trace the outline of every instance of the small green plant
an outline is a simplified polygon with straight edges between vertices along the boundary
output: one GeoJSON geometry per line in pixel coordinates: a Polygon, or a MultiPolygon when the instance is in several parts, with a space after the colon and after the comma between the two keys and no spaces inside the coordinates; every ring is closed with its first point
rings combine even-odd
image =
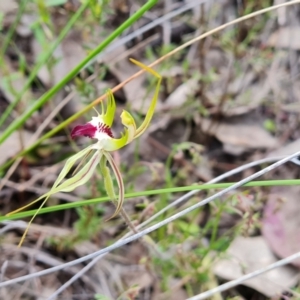
{"type": "Polygon", "coordinates": [[[110,300],[110,298],[104,295],[99,294],[95,294],[94,297],[95,300],[110,300]]]}

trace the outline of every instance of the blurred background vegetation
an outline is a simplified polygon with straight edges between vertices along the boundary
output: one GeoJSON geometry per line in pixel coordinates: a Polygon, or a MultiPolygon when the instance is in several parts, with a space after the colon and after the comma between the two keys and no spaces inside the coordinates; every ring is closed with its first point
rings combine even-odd
{"type": "MultiPolygon", "coordinates": [[[[109,245],[121,238],[128,230],[121,217],[105,222],[113,213],[114,207],[109,201],[83,206],[84,200],[106,196],[100,172],[86,185],[70,193],[59,193],[47,201],[47,207],[82,201],[80,206],[36,216],[22,249],[16,247],[25,227],[25,222],[10,221],[3,215],[32,201],[50,189],[66,158],[92,142],[87,137],[72,142],[69,131],[76,125],[88,121],[96,112],[86,109],[96,99],[140,70],[127,59],[133,58],[147,65],[196,36],[239,17],[284,1],[227,0],[153,1],[123,0],[12,0],[0,2],[0,211],[1,215],[0,262],[3,281],[70,261],[109,245]],[[12,170],[14,159],[22,150],[23,154],[12,170]]],[[[300,148],[299,112],[300,90],[300,4],[254,17],[210,36],[195,43],[158,64],[155,68],[163,77],[156,113],[147,132],[137,141],[114,153],[114,158],[121,169],[127,193],[140,192],[139,197],[129,197],[123,205],[135,225],[143,222],[183,194],[167,192],[147,197],[144,191],[204,183],[243,164],[260,159],[291,154],[300,148]]],[[[254,188],[237,190],[152,233],[151,237],[159,253],[152,253],[139,240],[106,256],[62,294],[62,299],[185,299],[255,269],[300,250],[298,223],[299,216],[298,187],[254,188]]],[[[257,280],[216,295],[211,299],[299,299],[297,273],[300,262],[293,267],[286,267],[257,280]]],[[[116,91],[117,109],[114,132],[116,136],[123,130],[119,117],[123,109],[130,111],[138,122],[143,119],[154,92],[156,79],[147,74],[143,74],[116,91]]],[[[46,299],[84,265],[78,266],[0,290],[0,299],[46,299]]],[[[161,215],[155,223],[214,193],[216,188],[203,191],[161,215]]],[[[298,168],[290,164],[262,179],[293,179],[299,176],[298,168]]],[[[225,180],[231,182],[246,177],[261,168],[255,166],[225,180]]]]}

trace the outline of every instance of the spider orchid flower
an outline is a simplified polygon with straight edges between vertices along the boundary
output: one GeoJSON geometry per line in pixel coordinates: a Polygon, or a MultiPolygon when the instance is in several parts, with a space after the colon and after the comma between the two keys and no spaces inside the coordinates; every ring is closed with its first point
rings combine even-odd
{"type": "Polygon", "coordinates": [[[107,93],[107,104],[105,105],[101,101],[101,112],[89,122],[83,125],[78,125],[73,128],[71,135],[73,139],[80,136],[84,136],[96,140],[95,143],[82,150],[68,159],[49,192],[46,193],[31,203],[8,214],[9,215],[16,213],[41,200],[45,199],[30,221],[25,231],[19,244],[20,247],[28,231],[30,225],[35,217],[51,195],[60,192],[69,192],[73,190],[77,187],[87,183],[92,176],[97,166],[100,164],[100,170],[104,180],[104,184],[108,195],[112,201],[117,201],[115,213],[109,219],[116,216],[119,212],[124,201],[124,186],[121,174],[110,153],[123,147],[139,137],[147,128],[153,116],[158,96],[161,80],[161,76],[152,69],[137,61],[131,59],[131,61],[159,79],[156,87],[155,92],[149,108],[144,120],[138,128],[131,114],[124,110],[121,115],[121,121],[124,126],[124,130],[119,138],[115,138],[112,128],[116,107],[114,96],[109,89],[107,93]],[[114,173],[119,189],[118,200],[115,194],[112,179],[110,174],[110,170],[107,166],[107,161],[114,173]],[[80,162],[70,178],[64,179],[71,169],[79,160],[80,162]]]}

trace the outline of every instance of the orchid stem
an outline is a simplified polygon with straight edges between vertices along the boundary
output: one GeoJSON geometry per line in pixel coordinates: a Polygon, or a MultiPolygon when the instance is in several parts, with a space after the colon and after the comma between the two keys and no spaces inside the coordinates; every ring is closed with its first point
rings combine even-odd
{"type": "Polygon", "coordinates": [[[131,221],[129,216],[123,207],[122,207],[120,211],[120,214],[124,221],[133,233],[135,233],[135,234],[139,232],[139,230],[135,227],[131,221]]]}
{"type": "MultiPolygon", "coordinates": [[[[100,163],[100,167],[104,180],[105,188],[108,195],[111,199],[116,208],[116,211],[112,217],[111,218],[115,216],[116,212],[118,212],[121,216],[126,224],[128,226],[132,233],[137,234],[139,231],[134,225],[131,220],[129,216],[125,210],[122,205],[120,207],[119,203],[116,203],[115,199],[117,199],[113,186],[113,182],[111,177],[110,170],[107,166],[107,163],[108,159],[110,164],[114,161],[110,159],[109,160],[110,156],[106,153],[102,157],[100,163]]],[[[161,255],[158,249],[156,249],[154,241],[150,238],[146,236],[145,235],[142,239],[143,246],[144,245],[149,251],[151,250],[159,256],[161,256],[161,255]]],[[[111,165],[112,168],[117,166],[111,165]]],[[[122,184],[123,187],[123,181],[121,184],[122,184]]]]}
{"type": "MultiPolygon", "coordinates": [[[[115,200],[117,199],[113,186],[112,178],[111,177],[110,170],[107,166],[107,159],[105,155],[103,155],[100,162],[101,173],[102,173],[104,180],[105,188],[108,195],[117,209],[118,205],[115,200]]],[[[120,209],[120,214],[124,221],[131,230],[135,233],[139,232],[138,231],[133,224],[130,219],[130,218],[122,206],[120,209]]]]}

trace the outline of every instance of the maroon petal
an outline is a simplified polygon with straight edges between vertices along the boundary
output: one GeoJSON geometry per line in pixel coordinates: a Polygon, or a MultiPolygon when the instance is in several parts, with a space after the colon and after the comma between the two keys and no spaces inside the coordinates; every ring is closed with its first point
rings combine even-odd
{"type": "Polygon", "coordinates": [[[83,125],[78,125],[74,127],[71,133],[71,138],[73,139],[78,136],[86,136],[84,137],[94,138],[95,133],[97,129],[98,128],[94,126],[89,123],[87,123],[83,125]]]}

